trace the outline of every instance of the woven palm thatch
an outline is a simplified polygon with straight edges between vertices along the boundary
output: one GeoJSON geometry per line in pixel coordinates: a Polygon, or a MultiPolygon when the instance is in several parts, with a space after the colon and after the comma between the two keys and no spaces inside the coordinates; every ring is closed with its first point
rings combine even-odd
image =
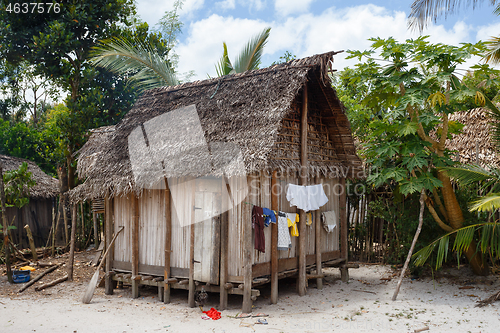
{"type": "Polygon", "coordinates": [[[144,170],[151,168],[151,160],[145,154],[139,165],[132,166],[129,155],[131,150],[142,152],[140,147],[129,147],[130,137],[141,137],[147,127],[169,124],[160,128],[174,137],[179,132],[183,139],[180,149],[175,143],[166,142],[157,152],[167,153],[173,149],[181,152],[174,159],[165,159],[163,163],[164,177],[199,176],[207,173],[217,175],[221,169],[226,176],[237,175],[241,168],[234,167],[220,168],[233,160],[240,162],[247,174],[258,171],[278,169],[282,172],[295,172],[300,170],[300,111],[304,86],[307,85],[309,103],[308,172],[311,176],[320,173],[329,177],[339,177],[339,171],[350,176],[360,171],[361,162],[357,156],[345,110],[330,82],[329,73],[335,52],[329,52],[263,69],[170,87],[149,90],[142,95],[128,114],[116,126],[95,129],[88,141],[79,152],[77,173],[87,180],[71,192],[72,200],[83,200],[109,196],[123,195],[133,191],[140,192],[133,174],[133,168],[144,170]],[[210,149],[210,154],[204,154],[201,148],[190,144],[190,135],[185,135],[185,127],[192,126],[189,119],[182,119],[182,113],[173,124],[167,117],[182,108],[196,111],[202,133],[210,149]]]}
{"type": "Polygon", "coordinates": [[[28,165],[28,171],[32,173],[32,176],[36,183],[37,184],[30,189],[30,197],[35,198],[50,198],[59,195],[59,185],[58,180],[48,175],[41,170],[34,162],[21,158],[4,155],[0,155],[0,162],[2,165],[4,171],[11,171],[19,168],[20,165],[25,161],[28,165]]]}
{"type": "Polygon", "coordinates": [[[480,108],[472,109],[472,110],[457,112],[450,116],[450,121],[457,121],[465,125],[464,126],[461,134],[454,134],[452,139],[447,144],[447,148],[457,151],[458,161],[464,164],[478,164],[484,167],[493,166],[497,168],[500,167],[499,158],[495,145],[492,141],[490,135],[492,127],[490,124],[492,120],[488,115],[486,110],[480,108]]]}

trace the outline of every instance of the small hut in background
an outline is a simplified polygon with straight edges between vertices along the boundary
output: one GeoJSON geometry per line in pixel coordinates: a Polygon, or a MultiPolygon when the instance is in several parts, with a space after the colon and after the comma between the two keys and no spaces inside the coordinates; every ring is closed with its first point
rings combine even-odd
{"type": "Polygon", "coordinates": [[[494,120],[487,114],[488,111],[482,108],[477,108],[472,110],[457,112],[451,115],[449,120],[459,122],[464,125],[462,133],[453,135],[452,139],[447,142],[447,148],[457,151],[456,158],[461,164],[478,164],[483,167],[493,166],[500,169],[500,162],[497,148],[491,138],[491,133],[492,127],[490,123],[494,120]]]}
{"type": "Polygon", "coordinates": [[[14,170],[19,168],[24,161],[28,164],[28,171],[32,173],[32,177],[37,184],[29,190],[29,203],[20,209],[16,207],[11,207],[7,208],[6,215],[9,225],[14,225],[16,229],[11,230],[12,242],[19,245],[24,248],[28,248],[29,244],[26,232],[24,226],[29,225],[35,242],[35,246],[39,247],[46,246],[52,224],[52,210],[54,206],[56,197],[59,193],[59,185],[58,180],[46,174],[33,162],[22,158],[0,155],[0,163],[2,163],[4,172],[14,170]]]}
{"type": "Polygon", "coordinates": [[[332,266],[341,268],[343,280],[347,280],[347,232],[345,179],[362,175],[361,161],[357,156],[345,110],[329,80],[334,51],[262,69],[206,80],[150,90],[143,94],[129,113],[115,126],[96,130],[79,152],[77,172],[85,182],[71,191],[72,201],[105,199],[106,241],[123,228],[106,263],[106,293],[113,293],[113,280],[131,284],[133,297],[138,297],[138,284],[158,286],[160,299],[169,302],[170,288],[189,289],[188,304],[194,307],[194,292],[202,287],[207,291],[220,293],[221,310],[227,307],[227,294],[243,294],[243,312],[250,312],[252,302],[260,293],[257,287],[271,282],[271,302],[277,303],[279,278],[296,276],[299,294],[306,294],[307,279],[316,279],[319,289],[322,285],[322,267],[332,266]],[[255,232],[252,228],[252,210],[255,205],[278,211],[300,214],[299,237],[291,237],[291,247],[278,251],[278,226],[273,224],[263,230],[266,251],[254,250],[255,232]],[[322,184],[329,202],[313,213],[312,224],[306,226],[306,213],[291,205],[286,196],[287,184],[309,185],[322,184]],[[321,212],[333,211],[339,226],[328,233],[320,222],[321,212]]]}

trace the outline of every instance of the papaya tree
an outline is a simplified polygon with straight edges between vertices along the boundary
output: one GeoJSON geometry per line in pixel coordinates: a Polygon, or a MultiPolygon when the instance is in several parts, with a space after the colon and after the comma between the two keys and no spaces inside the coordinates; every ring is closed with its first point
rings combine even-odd
{"type": "MultiPolygon", "coordinates": [[[[475,87],[467,87],[462,81],[463,72],[457,67],[474,55],[480,55],[485,48],[483,43],[456,46],[430,43],[425,36],[400,43],[392,38],[372,38],[372,49],[365,51],[349,51],[349,58],[358,58],[360,62],[353,71],[351,81],[367,91],[361,104],[374,115],[363,138],[363,154],[372,170],[367,180],[376,187],[386,183],[393,186],[394,190],[404,195],[424,191],[425,204],[435,221],[443,231],[448,232],[461,228],[464,224],[464,218],[450,179],[446,170],[441,168],[454,165],[453,152],[446,147],[446,143],[453,133],[458,133],[463,125],[449,120],[450,113],[461,111],[461,106],[465,100],[483,101],[483,96],[475,87]]],[[[479,275],[486,275],[489,270],[480,253],[476,251],[476,245],[473,241],[464,252],[474,272],[479,275]]],[[[481,64],[481,70],[486,71],[489,66],[481,64]]]]}

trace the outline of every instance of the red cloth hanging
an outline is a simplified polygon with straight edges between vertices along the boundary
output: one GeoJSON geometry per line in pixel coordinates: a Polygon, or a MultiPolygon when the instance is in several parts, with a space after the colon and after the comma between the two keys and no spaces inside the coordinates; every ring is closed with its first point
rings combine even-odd
{"type": "Polygon", "coordinates": [[[262,207],[256,206],[254,206],[252,210],[252,225],[255,231],[255,240],[254,244],[255,249],[260,251],[264,253],[265,251],[265,247],[264,224],[264,220],[263,211],[262,207]]]}
{"type": "Polygon", "coordinates": [[[203,311],[203,313],[204,313],[208,316],[213,320],[217,320],[221,318],[221,312],[217,311],[216,309],[212,307],[209,311],[203,311]]]}

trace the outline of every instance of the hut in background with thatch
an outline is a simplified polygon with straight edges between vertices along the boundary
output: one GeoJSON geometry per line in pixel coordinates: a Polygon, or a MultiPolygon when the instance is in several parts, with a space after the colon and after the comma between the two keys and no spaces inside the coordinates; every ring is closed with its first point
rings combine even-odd
{"type": "Polygon", "coordinates": [[[457,112],[451,115],[449,121],[456,121],[462,123],[464,126],[461,134],[453,134],[452,139],[447,142],[447,148],[457,151],[456,158],[460,163],[467,164],[478,164],[483,167],[493,166],[500,169],[500,162],[498,154],[498,149],[491,138],[492,125],[491,127],[492,118],[488,116],[487,111],[482,108],[477,108],[472,110],[457,112]]]}
{"type": "Polygon", "coordinates": [[[276,303],[278,298],[278,278],[297,276],[298,292],[302,295],[306,293],[307,279],[317,279],[318,287],[322,286],[322,266],[332,266],[341,268],[343,280],[347,280],[347,232],[345,179],[362,175],[361,161],[356,154],[348,119],[329,78],[335,51],[254,71],[146,91],[132,109],[116,126],[97,129],[79,152],[77,172],[86,181],[70,192],[73,201],[105,199],[106,241],[123,227],[106,262],[106,293],[111,294],[116,281],[132,284],[132,297],[139,297],[138,284],[158,286],[160,299],[169,302],[171,288],[188,289],[188,305],[194,306],[194,292],[202,287],[207,291],[220,293],[221,310],[227,307],[227,294],[243,294],[243,312],[250,312],[252,302],[260,293],[257,287],[271,282],[271,302],[276,303]],[[252,229],[252,209],[255,205],[278,211],[300,214],[299,237],[291,237],[291,247],[278,250],[278,228],[276,224],[264,229],[265,251],[254,250],[255,233],[252,229]],[[329,202],[313,213],[313,224],[306,226],[306,213],[291,205],[286,196],[287,184],[311,185],[322,184],[329,202]],[[333,210],[339,226],[328,233],[320,222],[320,213],[333,210]]]}
{"type": "Polygon", "coordinates": [[[59,184],[57,180],[43,172],[34,162],[25,159],[3,155],[0,155],[0,163],[2,163],[4,172],[14,170],[19,168],[24,161],[28,164],[28,171],[32,173],[32,177],[37,184],[29,190],[29,203],[20,209],[16,207],[11,207],[7,208],[6,215],[9,225],[14,225],[16,229],[11,230],[12,242],[26,249],[29,245],[28,240],[24,226],[29,225],[35,242],[35,246],[39,247],[46,246],[52,224],[52,210],[56,198],[59,193],[59,184]]]}

